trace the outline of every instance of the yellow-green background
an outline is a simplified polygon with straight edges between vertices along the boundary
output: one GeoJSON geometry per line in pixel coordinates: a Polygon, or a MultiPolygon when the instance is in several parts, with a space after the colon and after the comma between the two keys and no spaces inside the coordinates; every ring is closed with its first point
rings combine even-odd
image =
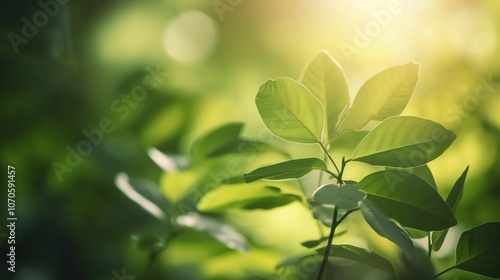
{"type": "MultiPolygon", "coordinates": [[[[297,79],[306,63],[322,50],[327,50],[342,65],[352,97],[365,80],[385,68],[413,61],[420,64],[420,77],[414,96],[404,113],[434,120],[457,132],[458,138],[444,155],[430,164],[443,197],[465,167],[471,165],[463,199],[457,211],[459,222],[452,245],[460,232],[484,222],[499,220],[500,180],[500,4],[495,0],[481,1],[359,1],[299,1],[295,0],[189,1],[71,1],[59,7],[59,12],[15,53],[8,38],[10,32],[21,35],[22,17],[31,17],[42,8],[34,1],[2,3],[0,99],[2,132],[0,153],[5,185],[7,163],[16,167],[17,237],[18,271],[12,279],[111,279],[113,270],[125,268],[128,274],[138,276],[145,267],[147,256],[131,246],[130,235],[151,222],[147,214],[122,195],[112,181],[118,172],[159,182],[163,172],[145,155],[150,146],[167,153],[186,154],[195,138],[219,125],[233,121],[245,121],[244,136],[257,139],[266,132],[255,107],[254,98],[259,86],[269,78],[285,76],[297,79]],[[103,118],[110,118],[116,127],[81,163],[59,181],[52,167],[54,161],[64,163],[68,145],[73,148],[85,138],[80,131],[96,129],[103,118]],[[142,83],[146,66],[160,68],[169,75],[122,120],[110,108],[113,101],[142,83]],[[381,13],[389,7],[398,7],[386,22],[377,23],[373,13],[381,13]],[[368,28],[375,28],[365,45],[356,44],[356,36],[368,28]],[[357,50],[349,56],[343,50],[348,44],[357,50]],[[477,88],[482,89],[484,100],[477,99],[477,88]],[[456,108],[462,108],[463,115],[457,115],[456,108]]],[[[175,244],[156,263],[153,272],[159,279],[221,279],[223,273],[241,273],[240,267],[248,266],[269,272],[280,260],[302,251],[298,243],[314,236],[316,231],[308,213],[299,205],[294,204],[277,210],[237,213],[233,222],[262,244],[263,249],[247,255],[227,252],[219,245],[199,235],[189,236],[175,244]]],[[[355,165],[348,175],[357,180],[368,171],[365,167],[355,165]]],[[[295,155],[306,154],[300,146],[276,141],[295,155]]],[[[443,268],[454,260],[449,249],[439,267],[443,268]]],[[[367,246],[365,241],[350,235],[343,241],[367,246]]],[[[7,251],[6,242],[1,241],[2,254],[7,251]]],[[[7,207],[2,198],[2,214],[7,207]]],[[[2,197],[6,196],[6,187],[2,187],[2,197]]]]}

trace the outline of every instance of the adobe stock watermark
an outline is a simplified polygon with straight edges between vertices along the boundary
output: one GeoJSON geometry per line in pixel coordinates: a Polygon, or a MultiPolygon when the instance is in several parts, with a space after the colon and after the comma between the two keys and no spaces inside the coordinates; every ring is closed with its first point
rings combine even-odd
{"type": "Polygon", "coordinates": [[[243,0],[214,0],[213,3],[214,8],[220,20],[223,21],[224,19],[224,14],[228,12],[232,12],[240,5],[245,1],[243,0]]]}
{"type": "Polygon", "coordinates": [[[387,3],[386,8],[378,11],[371,11],[372,20],[368,21],[365,25],[361,27],[357,26],[354,30],[354,34],[351,44],[344,41],[340,44],[340,48],[344,56],[349,63],[353,54],[358,54],[370,44],[374,38],[378,36],[382,32],[383,28],[387,27],[391,23],[393,16],[398,14],[403,11],[403,7],[399,0],[392,0],[387,3]]]}
{"type": "Polygon", "coordinates": [[[55,17],[60,11],[62,6],[67,5],[71,0],[41,0],[37,2],[37,3],[41,10],[36,11],[31,17],[31,19],[25,16],[20,19],[23,23],[19,34],[12,32],[7,33],[7,37],[16,55],[19,51],[19,46],[22,44],[28,44],[29,40],[35,37],[38,33],[40,28],[45,27],[48,23],[50,18],[55,17]]]}
{"type": "Polygon", "coordinates": [[[114,269],[110,271],[112,272],[113,278],[110,279],[113,280],[131,280],[135,279],[135,276],[127,275],[124,266],[121,270],[121,273],[120,273],[114,269]]]}
{"type": "MultiPolygon", "coordinates": [[[[81,131],[83,138],[74,147],[67,145],[65,149],[67,153],[63,163],[54,160],[51,165],[59,181],[63,182],[63,175],[67,173],[71,173],[73,169],[80,165],[83,159],[91,154],[94,148],[98,146],[103,142],[105,135],[113,132],[117,128],[112,118],[104,117],[99,121],[98,126],[90,130],[84,129],[81,131]]],[[[139,103],[145,100],[149,91],[155,90],[169,73],[161,72],[159,64],[155,68],[148,66],[145,69],[148,74],[143,78],[142,84],[134,87],[129,94],[123,94],[119,97],[113,100],[110,105],[110,111],[115,114],[118,119],[122,121],[128,117],[133,109],[138,107],[139,103]]]]}

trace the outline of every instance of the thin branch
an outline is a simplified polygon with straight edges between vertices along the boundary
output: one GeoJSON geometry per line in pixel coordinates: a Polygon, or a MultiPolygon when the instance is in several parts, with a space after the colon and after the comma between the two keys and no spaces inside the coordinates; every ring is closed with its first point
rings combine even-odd
{"type": "Polygon", "coordinates": [[[333,239],[334,237],[336,228],[338,224],[337,219],[338,211],[336,206],[334,209],[332,224],[329,237],[328,240],[327,246],[326,246],[323,258],[320,269],[318,275],[317,280],[321,280],[325,269],[328,262],[328,258],[330,253],[331,248],[333,239]]]}
{"type": "Polygon", "coordinates": [[[432,242],[431,237],[431,233],[429,232],[427,236],[428,242],[428,258],[430,261],[431,257],[432,249],[434,244],[432,242]]]}
{"type": "Polygon", "coordinates": [[[338,174],[339,172],[340,174],[340,171],[335,162],[324,145],[320,142],[319,143],[324,152],[327,156],[334,166],[338,174]]]}

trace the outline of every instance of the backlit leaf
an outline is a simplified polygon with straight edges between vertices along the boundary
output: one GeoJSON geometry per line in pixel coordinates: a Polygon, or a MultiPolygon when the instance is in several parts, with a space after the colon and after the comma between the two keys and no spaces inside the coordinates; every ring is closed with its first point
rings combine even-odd
{"type": "Polygon", "coordinates": [[[422,165],[436,158],[446,150],[456,138],[456,134],[446,129],[439,124],[431,121],[415,117],[393,117],[384,121],[370,132],[359,144],[352,155],[352,160],[359,161],[374,165],[382,165],[396,167],[412,167],[422,165]]]}
{"type": "Polygon", "coordinates": [[[299,81],[308,88],[313,95],[322,103],[325,111],[325,135],[329,138],[325,140],[332,140],[341,112],[349,105],[349,94],[347,84],[340,66],[325,50],[316,56],[306,67],[299,81]]]}
{"type": "Polygon", "coordinates": [[[389,117],[399,115],[404,109],[413,93],[418,77],[418,65],[413,63],[392,67],[382,71],[371,78],[361,87],[352,104],[352,106],[338,129],[338,133],[348,130],[358,130],[362,128],[371,120],[381,121],[389,117]]]}
{"type": "Polygon", "coordinates": [[[275,80],[270,79],[260,87],[256,97],[256,104],[261,117],[268,129],[277,136],[289,141],[303,143],[316,143],[321,142],[324,122],[324,114],[323,108],[319,100],[305,87],[299,83],[289,78],[280,78],[275,80]]]}

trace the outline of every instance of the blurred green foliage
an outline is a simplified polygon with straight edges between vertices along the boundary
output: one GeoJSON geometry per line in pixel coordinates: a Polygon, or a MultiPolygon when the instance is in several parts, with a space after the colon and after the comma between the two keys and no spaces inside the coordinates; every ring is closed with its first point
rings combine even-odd
{"type": "MultiPolygon", "coordinates": [[[[123,196],[114,185],[115,174],[125,172],[134,178],[145,178],[160,185],[169,180],[187,185],[208,170],[204,169],[173,179],[163,173],[147,155],[148,148],[154,147],[168,154],[187,155],[195,139],[221,124],[236,121],[247,123],[243,135],[258,135],[256,141],[272,142],[295,156],[308,154],[308,150],[290,150],[290,144],[270,137],[259,117],[253,101],[258,87],[269,78],[286,76],[298,78],[303,65],[320,50],[325,49],[338,59],[351,84],[356,87],[381,69],[413,61],[421,65],[419,82],[408,108],[403,113],[431,119],[456,132],[459,137],[444,156],[430,164],[444,197],[465,167],[470,165],[464,196],[456,212],[460,223],[454,234],[456,243],[460,232],[480,223],[499,220],[500,178],[500,93],[500,4],[496,1],[338,1],[205,1],[61,1],[52,6],[53,16],[33,18],[44,8],[37,1],[5,2],[0,10],[2,39],[0,46],[2,64],[0,109],[2,120],[0,157],[3,169],[9,164],[17,168],[16,198],[18,219],[17,236],[18,271],[12,279],[111,279],[124,268],[128,275],[141,276],[150,256],[132,246],[131,236],[153,226],[155,219],[123,196]],[[68,147],[77,151],[79,143],[90,140],[81,132],[97,130],[105,117],[116,127],[111,133],[103,133],[102,143],[91,146],[91,152],[59,179],[52,163],[67,164],[68,147]],[[147,89],[144,99],[133,98],[134,89],[143,84],[149,68],[161,73],[157,87],[147,89]],[[16,53],[11,33],[24,38],[16,53]],[[26,21],[31,22],[37,30],[25,37],[26,21]],[[348,56],[344,50],[347,44],[355,51],[348,56]]],[[[301,252],[300,242],[311,239],[317,229],[306,210],[297,203],[268,212],[257,210],[231,213],[226,220],[259,245],[249,256],[232,251],[196,231],[178,239],[156,262],[150,274],[152,279],[266,279],[261,272],[271,272],[283,257],[301,252]],[[241,264],[250,264],[245,271],[240,271],[241,264]]],[[[278,160],[278,154],[247,163],[249,170],[278,160]]],[[[453,263],[452,252],[443,244],[444,262],[453,263]]],[[[364,166],[345,176],[357,179],[364,166]]],[[[340,149],[352,148],[350,141],[339,141],[340,149]]],[[[6,242],[1,242],[0,252],[7,252],[6,242]]],[[[449,272],[450,279],[461,272],[449,272]]],[[[2,202],[7,192],[2,188],[2,202]]],[[[351,96],[358,88],[350,88],[351,96]]]]}

